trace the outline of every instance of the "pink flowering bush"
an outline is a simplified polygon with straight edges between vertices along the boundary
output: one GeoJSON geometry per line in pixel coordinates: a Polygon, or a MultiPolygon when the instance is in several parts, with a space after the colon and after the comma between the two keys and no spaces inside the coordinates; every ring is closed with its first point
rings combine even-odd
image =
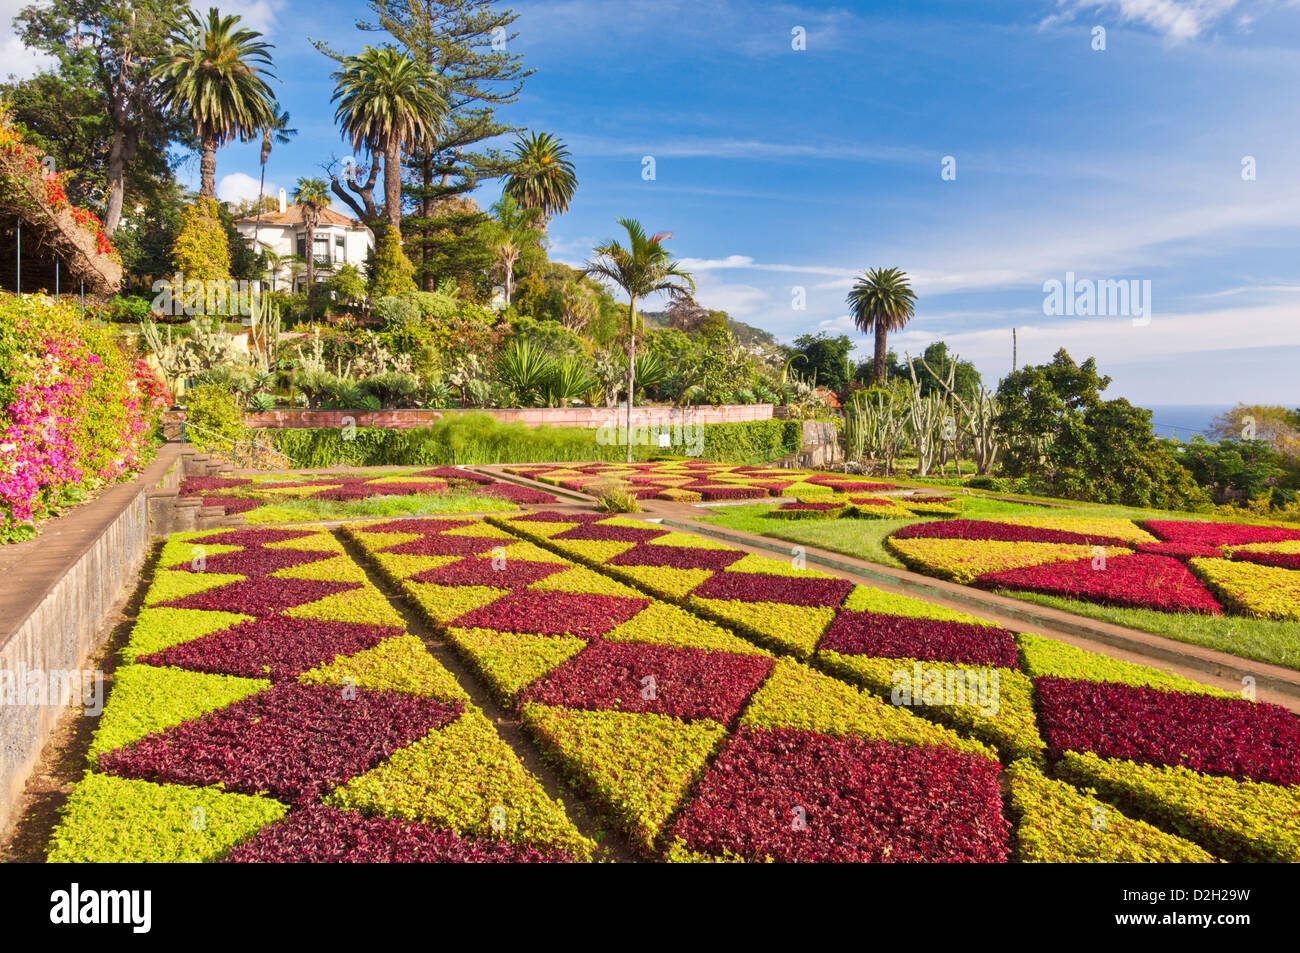
{"type": "Polygon", "coordinates": [[[83,498],[88,493],[138,471],[151,456],[151,441],[161,412],[170,402],[164,385],[145,362],[128,360],[101,328],[79,320],[77,306],[70,301],[59,304],[42,295],[0,297],[0,544],[33,536],[33,523],[83,498]]]}

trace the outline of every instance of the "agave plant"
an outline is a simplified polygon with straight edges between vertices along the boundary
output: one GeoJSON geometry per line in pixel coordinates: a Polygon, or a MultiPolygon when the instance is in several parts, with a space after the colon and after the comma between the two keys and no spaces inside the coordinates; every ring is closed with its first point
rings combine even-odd
{"type": "Polygon", "coordinates": [[[558,362],[554,362],[552,372],[543,385],[543,396],[545,404],[550,407],[565,406],[572,400],[581,399],[591,395],[597,384],[583,361],[574,355],[567,355],[558,362]]]}
{"type": "Polygon", "coordinates": [[[530,406],[540,401],[544,396],[547,383],[555,374],[556,363],[548,353],[526,340],[517,341],[503,352],[498,360],[496,372],[497,381],[514,395],[520,406],[530,406]]]}

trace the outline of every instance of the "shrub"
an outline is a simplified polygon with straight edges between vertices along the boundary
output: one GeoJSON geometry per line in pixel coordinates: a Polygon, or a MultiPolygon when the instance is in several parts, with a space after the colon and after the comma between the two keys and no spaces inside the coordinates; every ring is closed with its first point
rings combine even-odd
{"type": "MultiPolygon", "coordinates": [[[[181,229],[172,252],[173,265],[185,281],[227,281],[231,276],[231,255],[225,228],[221,220],[217,203],[214,199],[200,198],[184,210],[181,229]]],[[[180,293],[179,288],[172,293],[180,293]]]]}
{"type": "Polygon", "coordinates": [[[140,468],[150,456],[149,439],[168,400],[165,389],[147,363],[129,361],[103,329],[80,321],[73,301],[57,304],[44,295],[0,298],[0,543],[28,537],[34,532],[31,523],[140,468]]]}
{"type": "Polygon", "coordinates": [[[242,407],[235,391],[222,384],[201,384],[192,388],[185,394],[186,423],[200,429],[187,432],[187,437],[198,449],[207,451],[228,449],[228,443],[247,439],[248,432],[243,422],[242,407]]]}

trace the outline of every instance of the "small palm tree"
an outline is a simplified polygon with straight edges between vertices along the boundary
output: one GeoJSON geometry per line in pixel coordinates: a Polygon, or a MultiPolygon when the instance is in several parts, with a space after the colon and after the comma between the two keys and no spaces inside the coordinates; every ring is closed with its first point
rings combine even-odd
{"type": "Polygon", "coordinates": [[[274,78],[270,53],[272,45],[259,41],[263,34],[253,30],[236,28],[241,18],[236,15],[222,17],[216,8],[209,8],[206,20],[190,9],[186,20],[169,35],[171,46],[154,69],[166,107],[189,118],[202,150],[201,169],[201,197],[215,198],[215,150],[236,139],[247,143],[273,122],[276,111],[276,99],[264,77],[274,78]]]}
{"type": "Polygon", "coordinates": [[[316,227],[319,223],[321,214],[330,204],[329,187],[322,179],[299,179],[294,194],[294,202],[301,206],[305,229],[306,259],[306,281],[309,294],[314,283],[316,263],[314,241],[316,227]]]}
{"type": "Polygon", "coordinates": [[[260,156],[261,170],[259,188],[257,222],[255,228],[255,246],[260,240],[260,224],[265,203],[264,192],[266,166],[272,150],[273,143],[288,144],[297,130],[289,127],[289,113],[276,107],[272,119],[263,129],[260,156]]]}
{"type": "Polygon", "coordinates": [[[631,463],[631,441],[630,437],[636,366],[637,301],[657,292],[684,292],[695,288],[692,276],[681,269],[662,244],[665,239],[672,237],[671,233],[660,233],[647,237],[643,226],[636,220],[624,218],[617,223],[627,232],[628,243],[626,247],[613,239],[593,249],[593,257],[586,266],[582,274],[608,279],[629,295],[629,334],[627,352],[628,433],[627,461],[631,463]]]}
{"type": "Polygon", "coordinates": [[[513,197],[521,207],[539,209],[545,218],[567,212],[577,184],[574,166],[562,141],[546,133],[532,133],[518,138],[513,148],[517,164],[505,183],[505,192],[513,197]]]}
{"type": "Polygon", "coordinates": [[[884,383],[888,333],[902,329],[914,315],[916,297],[904,272],[896,268],[881,269],[872,268],[856,281],[847,298],[854,324],[865,334],[875,333],[875,354],[873,366],[873,384],[884,383]]]}
{"type": "Polygon", "coordinates": [[[507,193],[491,207],[495,217],[486,223],[483,230],[483,238],[493,253],[495,270],[501,274],[505,295],[506,307],[511,304],[514,288],[514,270],[519,261],[533,259],[541,248],[542,233],[539,226],[542,214],[538,209],[520,207],[512,196],[507,193]]]}
{"type": "Polygon", "coordinates": [[[430,140],[442,131],[445,101],[436,89],[436,81],[422,63],[392,47],[367,48],[359,55],[347,58],[333,75],[337,85],[332,100],[339,103],[335,117],[351,140],[354,150],[367,150],[372,156],[383,155],[385,212],[390,228],[400,229],[401,207],[401,164],[404,148],[409,144],[430,140]]]}

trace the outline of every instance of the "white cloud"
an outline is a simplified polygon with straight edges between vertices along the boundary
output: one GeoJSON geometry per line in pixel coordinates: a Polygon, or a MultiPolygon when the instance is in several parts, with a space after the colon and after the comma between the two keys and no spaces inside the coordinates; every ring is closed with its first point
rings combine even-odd
{"type": "Polygon", "coordinates": [[[223,15],[238,15],[242,21],[241,26],[271,36],[278,24],[278,16],[285,6],[286,0],[226,0],[221,5],[220,10],[223,15]]]}
{"type": "Polygon", "coordinates": [[[52,57],[26,48],[16,33],[12,31],[12,20],[23,8],[29,5],[30,0],[0,0],[0,61],[3,65],[4,74],[21,79],[27,78],[39,72],[51,69],[55,66],[57,61],[52,57]]]}
{"type": "Polygon", "coordinates": [[[1058,0],[1059,13],[1043,18],[1039,27],[1047,28],[1062,22],[1077,20],[1085,12],[1098,15],[1113,14],[1123,23],[1137,25],[1154,31],[1172,43],[1191,41],[1210,31],[1234,11],[1249,6],[1252,12],[1241,12],[1231,19],[1239,31],[1248,32],[1257,20],[1257,14],[1280,5],[1295,6],[1290,0],[1163,0],[1058,0]]]}
{"type": "MultiPolygon", "coordinates": [[[[242,173],[230,173],[220,178],[216,189],[218,198],[223,202],[236,203],[255,199],[258,194],[259,179],[242,173]]],[[[278,194],[279,186],[268,181],[263,190],[263,194],[274,196],[278,194]]]]}

